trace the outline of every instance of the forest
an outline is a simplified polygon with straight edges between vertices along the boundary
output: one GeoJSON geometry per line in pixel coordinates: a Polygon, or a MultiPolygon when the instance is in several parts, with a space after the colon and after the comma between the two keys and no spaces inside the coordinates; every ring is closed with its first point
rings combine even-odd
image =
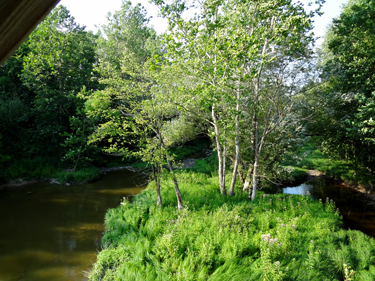
{"type": "Polygon", "coordinates": [[[333,21],[320,48],[314,48],[313,17],[319,15],[321,6],[320,1],[308,14],[301,5],[282,0],[275,9],[272,1],[261,3],[243,3],[232,2],[195,4],[198,12],[194,18],[184,19],[185,3],[164,4],[156,2],[163,16],[169,19],[169,32],[158,36],[152,27],[148,27],[147,12],[139,5],[124,2],[121,10],[110,16],[107,24],[95,35],[76,23],[65,7],[59,5],[0,69],[0,114],[1,118],[0,133],[0,180],[4,182],[19,178],[47,178],[64,169],[77,170],[90,167],[101,167],[113,162],[132,162],[141,161],[150,163],[158,174],[163,166],[174,160],[174,150],[199,137],[209,139],[217,157],[220,193],[232,195],[238,178],[242,187],[255,197],[258,185],[287,180],[291,173],[291,166],[310,167],[311,163],[301,163],[296,151],[308,143],[312,144],[326,155],[332,166],[341,165],[349,180],[369,185],[373,184],[374,148],[374,31],[370,19],[374,12],[369,1],[350,2],[343,10],[341,16],[333,21]],[[230,184],[225,187],[225,176],[232,178],[230,184]]]}
{"type": "Polygon", "coordinates": [[[121,280],[123,275],[132,280],[228,280],[241,280],[250,274],[254,280],[321,280],[329,275],[331,280],[371,280],[375,275],[375,242],[363,234],[340,229],[340,220],[333,203],[322,204],[299,196],[287,198],[280,195],[268,198],[265,193],[304,178],[308,170],[318,170],[352,185],[359,185],[372,192],[375,178],[375,24],[375,3],[370,0],[350,0],[328,27],[322,46],[316,46],[312,23],[320,14],[324,0],[318,0],[307,9],[303,4],[289,0],[175,1],[152,0],[168,23],[168,31],[160,36],[148,23],[147,11],[141,6],[124,1],[120,10],[111,15],[96,35],[77,24],[64,5],[56,7],[0,69],[0,184],[16,180],[58,178],[60,182],[83,182],[97,178],[101,167],[132,165],[150,170],[150,187],[132,202],[124,201],[118,209],[108,211],[102,252],[90,276],[94,280],[121,280]],[[213,154],[190,172],[175,168],[181,159],[204,144],[213,154]],[[218,230],[222,235],[206,237],[202,225],[206,225],[213,236],[218,230]],[[325,241],[335,246],[324,252],[325,241]],[[279,228],[278,223],[289,224],[292,228],[279,228]],[[277,233],[285,240],[271,239],[277,233]],[[356,249],[359,244],[366,251],[359,253],[356,249]],[[196,13],[191,18],[185,15],[192,10],[196,13]],[[191,240],[195,234],[200,247],[191,240]],[[207,200],[194,199],[194,193],[207,200]],[[296,246],[290,241],[302,239],[296,246]]]}

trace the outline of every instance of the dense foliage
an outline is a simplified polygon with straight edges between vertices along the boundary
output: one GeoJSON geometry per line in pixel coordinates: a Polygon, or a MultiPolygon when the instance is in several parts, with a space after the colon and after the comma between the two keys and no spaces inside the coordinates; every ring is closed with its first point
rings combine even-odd
{"type": "Polygon", "coordinates": [[[99,151],[125,158],[131,162],[138,160],[151,163],[157,178],[164,165],[172,164],[174,151],[198,136],[210,138],[218,160],[219,185],[222,193],[232,195],[238,181],[254,200],[257,187],[282,182],[280,175],[288,171],[281,164],[287,155],[304,145],[311,135],[316,145],[333,160],[346,161],[355,173],[373,175],[374,158],[371,152],[374,148],[374,48],[373,3],[368,0],[352,0],[344,7],[341,15],[333,21],[315,61],[313,50],[312,17],[320,13],[320,2],[307,14],[301,4],[288,1],[207,1],[203,3],[193,2],[191,7],[181,2],[154,1],[163,16],[169,19],[169,32],[158,36],[153,28],[148,27],[147,11],[139,5],[134,6],[124,1],[120,10],[108,17],[108,21],[95,36],[76,23],[64,6],[57,7],[7,62],[0,67],[0,146],[1,181],[19,177],[49,177],[62,168],[77,169],[108,164],[108,157],[99,151]],[[186,20],[183,16],[193,6],[197,15],[186,20]],[[33,169],[38,163],[45,163],[45,169],[33,169]],[[226,184],[228,175],[231,179],[228,192],[226,184]],[[317,69],[312,70],[317,60],[317,69]]]}
{"type": "Polygon", "coordinates": [[[319,53],[319,65],[320,79],[313,81],[306,89],[309,101],[306,105],[305,114],[313,114],[312,122],[307,125],[310,135],[318,136],[316,143],[320,145],[321,150],[327,154],[333,159],[346,161],[346,163],[353,167],[354,174],[361,173],[369,176],[374,175],[374,168],[375,160],[372,154],[375,148],[374,119],[375,65],[374,55],[375,47],[375,27],[372,19],[375,15],[374,1],[362,0],[353,0],[344,6],[340,16],[334,19],[325,37],[325,41],[319,53]]]}
{"type": "Polygon", "coordinates": [[[13,57],[0,67],[0,87],[1,91],[0,116],[0,133],[2,137],[1,164],[0,180],[22,177],[51,177],[58,167],[63,156],[68,152],[64,147],[66,134],[72,133],[71,120],[77,116],[77,112],[83,107],[77,95],[85,86],[87,90],[98,88],[94,78],[93,67],[96,61],[95,50],[95,36],[91,33],[86,32],[83,27],[76,24],[65,7],[59,6],[44,20],[23,44],[13,57]],[[47,167],[48,172],[37,170],[47,167]]]}
{"type": "Polygon", "coordinates": [[[218,177],[221,193],[233,195],[236,184],[240,184],[254,200],[258,186],[281,182],[280,175],[288,171],[281,165],[287,156],[314,136],[313,140],[331,160],[345,161],[355,173],[373,176],[374,158],[371,153],[374,149],[374,27],[373,23],[374,5],[371,0],[354,0],[345,5],[340,16],[334,19],[315,60],[313,50],[312,17],[320,14],[321,1],[307,14],[302,4],[289,1],[210,1],[185,3],[177,1],[155,1],[163,16],[169,20],[169,31],[159,36],[148,24],[147,11],[139,5],[132,6],[130,2],[123,2],[121,9],[108,17],[108,22],[97,35],[85,31],[84,27],[78,25],[65,7],[59,5],[37,28],[14,55],[0,69],[0,153],[1,181],[19,177],[49,177],[62,168],[77,169],[108,164],[108,157],[100,152],[125,158],[131,162],[139,160],[152,164],[157,179],[164,165],[172,166],[174,150],[199,136],[210,138],[218,160],[218,177]],[[196,15],[186,20],[184,14],[195,8],[196,15]],[[229,189],[226,183],[228,175],[231,179],[229,189]],[[45,162],[45,168],[36,167],[45,162]]]}

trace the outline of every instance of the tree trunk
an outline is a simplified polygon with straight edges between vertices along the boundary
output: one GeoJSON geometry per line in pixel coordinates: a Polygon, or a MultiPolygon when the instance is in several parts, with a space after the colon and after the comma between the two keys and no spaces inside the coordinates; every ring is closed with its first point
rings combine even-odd
{"type": "MultiPolygon", "coordinates": [[[[255,110],[253,118],[254,134],[254,158],[253,173],[253,177],[252,182],[253,180],[253,186],[251,196],[251,200],[254,200],[256,195],[257,187],[257,170],[259,159],[259,152],[258,154],[259,148],[259,143],[258,145],[259,139],[259,131],[256,108],[255,110]]],[[[255,88],[257,93],[258,88],[257,85],[255,88]]],[[[258,82],[259,84],[259,80],[258,78],[258,82]]],[[[256,99],[257,101],[257,97],[256,95],[256,99]]],[[[250,198],[250,194],[249,192],[249,196],[250,198]]]]}
{"type": "Polygon", "coordinates": [[[238,136],[236,136],[235,144],[236,148],[236,153],[234,165],[233,171],[231,184],[230,187],[229,195],[232,196],[234,195],[234,189],[236,181],[237,174],[238,172],[239,154],[239,143],[238,136]]]}
{"type": "MultiPolygon", "coordinates": [[[[249,166],[246,176],[244,183],[243,190],[244,191],[248,190],[251,182],[251,176],[253,169],[252,165],[249,165],[249,166]]],[[[250,188],[249,194],[251,194],[251,190],[250,188]]]]}
{"type": "MultiPolygon", "coordinates": [[[[251,196],[251,200],[254,200],[256,197],[257,188],[258,180],[257,169],[259,160],[259,156],[256,156],[256,159],[254,163],[253,174],[253,186],[251,196]]],[[[250,196],[250,193],[249,194],[250,196]]]]}
{"type": "Polygon", "coordinates": [[[257,121],[255,123],[255,149],[255,157],[253,169],[253,188],[252,193],[251,200],[255,200],[258,184],[258,178],[257,169],[258,167],[261,154],[266,135],[266,127],[264,130],[261,137],[260,142],[259,139],[259,125],[257,121]]]}
{"type": "Polygon", "coordinates": [[[75,165],[73,169],[73,172],[75,172],[79,161],[82,148],[82,145],[79,149],[79,151],[77,159],[75,165]]]}
{"type": "Polygon", "coordinates": [[[161,187],[160,180],[160,175],[159,164],[156,168],[153,164],[152,167],[154,178],[154,180],[156,185],[157,191],[157,204],[160,208],[162,205],[162,201],[160,191],[161,187]]]}
{"type": "MultiPolygon", "coordinates": [[[[166,159],[168,167],[173,179],[175,192],[177,198],[178,206],[178,210],[182,210],[183,209],[182,198],[181,192],[180,192],[178,184],[177,179],[173,171],[173,168],[167,154],[166,159]]],[[[160,131],[157,131],[157,134],[159,138],[160,144],[163,148],[164,149],[166,150],[166,146],[165,145],[161,133],[160,135],[160,131]]]]}
{"type": "Polygon", "coordinates": [[[229,195],[232,196],[234,195],[234,189],[236,181],[237,174],[239,162],[240,153],[239,140],[239,108],[240,92],[238,88],[237,95],[237,103],[236,108],[237,114],[235,120],[235,134],[236,132],[235,141],[235,158],[233,171],[231,184],[230,187],[229,195]]]}
{"type": "Polygon", "coordinates": [[[215,105],[213,105],[212,110],[212,115],[215,133],[216,146],[217,150],[219,166],[218,170],[219,176],[219,182],[220,190],[222,195],[226,195],[225,180],[225,176],[224,174],[225,170],[224,166],[225,164],[225,160],[223,156],[222,146],[220,142],[220,136],[216,118],[215,109],[215,105]]]}
{"type": "Polygon", "coordinates": [[[244,175],[243,177],[242,165],[244,164],[239,164],[238,169],[238,173],[241,184],[244,184],[245,182],[244,175]]]}
{"type": "MultiPolygon", "coordinates": [[[[227,148],[225,144],[223,147],[223,164],[222,171],[223,169],[222,174],[222,181],[224,185],[225,188],[226,169],[226,160],[227,148]]],[[[226,193],[226,190],[225,191],[226,193]]]]}
{"type": "Polygon", "coordinates": [[[171,163],[168,158],[167,156],[166,158],[168,167],[173,179],[175,192],[177,198],[178,206],[178,210],[182,210],[183,209],[182,200],[182,196],[180,192],[178,184],[177,179],[173,171],[173,169],[171,163]]]}

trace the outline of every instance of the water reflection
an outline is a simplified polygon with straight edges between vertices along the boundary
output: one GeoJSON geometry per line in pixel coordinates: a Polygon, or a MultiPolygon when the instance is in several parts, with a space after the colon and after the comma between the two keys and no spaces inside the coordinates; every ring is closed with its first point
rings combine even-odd
{"type": "Polygon", "coordinates": [[[302,185],[294,187],[289,187],[283,188],[283,193],[289,194],[300,195],[307,195],[311,188],[311,185],[307,184],[302,184],[302,185]]]}
{"type": "Polygon", "coordinates": [[[145,179],[142,175],[123,170],[109,173],[100,178],[97,182],[81,185],[64,186],[55,184],[37,183],[17,188],[0,191],[0,281],[26,280],[31,281],[36,280],[40,281],[47,280],[86,280],[82,272],[87,271],[96,259],[96,255],[100,247],[104,216],[107,209],[118,206],[123,196],[130,197],[141,192],[145,183],[145,179]]]}
{"type": "Polygon", "coordinates": [[[283,193],[292,194],[297,194],[306,195],[308,191],[313,199],[322,199],[324,203],[327,197],[333,200],[339,209],[344,221],[345,227],[359,230],[375,238],[375,208],[373,202],[366,195],[343,185],[335,184],[329,181],[320,179],[313,181],[294,187],[289,187],[283,188],[283,193]]]}

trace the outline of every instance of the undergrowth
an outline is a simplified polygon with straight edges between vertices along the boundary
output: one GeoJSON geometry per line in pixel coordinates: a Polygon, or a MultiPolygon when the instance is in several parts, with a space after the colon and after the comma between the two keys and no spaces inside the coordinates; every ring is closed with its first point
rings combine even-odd
{"type": "Polygon", "coordinates": [[[204,153],[201,151],[205,148],[209,148],[210,146],[210,140],[205,138],[197,138],[183,145],[169,148],[169,151],[174,157],[175,160],[179,161],[183,160],[187,158],[201,158],[205,157],[204,153]]]}
{"type": "Polygon", "coordinates": [[[89,167],[72,172],[68,171],[62,171],[58,173],[55,174],[55,176],[59,181],[61,183],[83,183],[92,181],[98,178],[100,174],[99,172],[99,168],[95,167],[89,167]]]}
{"type": "Polygon", "coordinates": [[[294,196],[280,194],[269,195],[259,192],[257,201],[249,201],[246,195],[237,190],[235,197],[221,196],[217,182],[217,178],[207,174],[190,171],[178,171],[177,175],[184,201],[184,210],[176,211],[176,200],[171,179],[164,178],[162,192],[163,208],[156,207],[156,193],[152,184],[131,202],[125,201],[117,208],[108,210],[105,218],[106,230],[102,242],[103,248],[89,275],[90,280],[249,280],[375,280],[375,240],[358,231],[344,230],[340,228],[342,223],[341,218],[332,202],[314,201],[307,196],[298,195],[294,196]]]}
{"type": "Polygon", "coordinates": [[[55,161],[48,158],[40,157],[32,159],[22,159],[14,160],[7,162],[4,168],[0,170],[0,183],[1,181],[5,182],[11,179],[22,179],[26,180],[31,179],[44,179],[52,177],[61,169],[60,165],[55,161]]]}
{"type": "Polygon", "coordinates": [[[310,143],[298,149],[294,154],[290,156],[288,160],[282,163],[284,166],[288,166],[305,171],[309,170],[317,170],[323,172],[328,176],[342,179],[351,184],[358,183],[363,185],[367,185],[374,188],[375,182],[375,176],[369,173],[367,169],[360,167],[356,167],[355,163],[348,161],[338,160],[332,159],[327,156],[317,149],[313,144],[310,143]]]}

